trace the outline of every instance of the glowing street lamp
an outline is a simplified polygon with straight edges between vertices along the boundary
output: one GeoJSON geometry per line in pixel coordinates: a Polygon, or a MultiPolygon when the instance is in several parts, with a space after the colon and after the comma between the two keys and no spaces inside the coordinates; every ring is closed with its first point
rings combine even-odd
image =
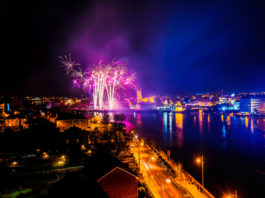
{"type": "Polygon", "coordinates": [[[168,177],[166,180],[167,183],[171,183],[171,181],[168,177]]]}
{"type": "Polygon", "coordinates": [[[66,161],[66,157],[67,156],[63,155],[61,156],[61,160],[66,161]]]}
{"type": "Polygon", "coordinates": [[[170,178],[162,177],[161,176],[162,184],[162,198],[164,198],[164,178],[166,182],[168,184],[172,183],[171,182],[170,178]]]}
{"type": "Polygon", "coordinates": [[[17,161],[13,161],[10,165],[10,166],[14,167],[18,165],[18,162],[17,161]]]}
{"type": "Polygon", "coordinates": [[[138,155],[139,169],[139,173],[140,171],[140,142],[138,140],[138,155]]]}
{"type": "Polygon", "coordinates": [[[42,158],[44,159],[48,159],[49,157],[49,155],[45,152],[43,152],[43,154],[42,158]]]}
{"type": "Polygon", "coordinates": [[[85,153],[89,155],[92,154],[92,150],[89,149],[89,150],[85,153]]]}
{"type": "Polygon", "coordinates": [[[224,198],[238,198],[237,193],[237,191],[233,192],[235,193],[225,195],[224,198]]]}
{"type": "Polygon", "coordinates": [[[155,157],[153,156],[150,158],[148,160],[148,170],[149,168],[148,175],[148,181],[150,187],[150,159],[153,161],[155,160],[155,157]]]}
{"type": "Polygon", "coordinates": [[[202,186],[204,186],[204,163],[203,154],[202,156],[197,158],[196,161],[196,163],[201,164],[202,168],[202,186]]]}
{"type": "Polygon", "coordinates": [[[59,160],[57,163],[58,166],[63,166],[65,163],[65,161],[63,160],[59,160]]]}
{"type": "Polygon", "coordinates": [[[82,151],[86,150],[86,149],[85,145],[81,145],[81,150],[84,150],[82,151]]]}

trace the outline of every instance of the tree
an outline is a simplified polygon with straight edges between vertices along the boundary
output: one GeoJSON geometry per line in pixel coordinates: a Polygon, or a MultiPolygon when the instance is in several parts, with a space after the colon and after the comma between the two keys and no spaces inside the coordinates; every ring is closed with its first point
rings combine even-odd
{"type": "Polygon", "coordinates": [[[125,115],[123,114],[116,114],[114,115],[114,119],[116,122],[120,121],[121,122],[125,120],[125,115]]]}

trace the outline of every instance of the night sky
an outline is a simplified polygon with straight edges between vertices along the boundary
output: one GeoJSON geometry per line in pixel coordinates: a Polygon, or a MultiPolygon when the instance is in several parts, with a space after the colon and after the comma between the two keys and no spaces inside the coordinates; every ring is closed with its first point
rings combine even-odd
{"type": "Polygon", "coordinates": [[[110,61],[114,58],[127,60],[130,71],[137,72],[138,85],[146,95],[157,94],[166,94],[173,95],[185,93],[216,91],[265,91],[265,1],[244,0],[216,1],[193,0],[159,1],[152,0],[148,1],[140,0],[102,1],[98,0],[88,1],[39,0],[34,3],[25,1],[9,1],[2,6],[1,28],[3,32],[1,45],[2,51],[1,75],[0,80],[1,84],[0,95],[14,95],[67,96],[78,95],[79,91],[73,88],[70,78],[65,75],[63,68],[59,67],[58,55],[71,53],[74,59],[87,66],[100,60],[110,61]]]}

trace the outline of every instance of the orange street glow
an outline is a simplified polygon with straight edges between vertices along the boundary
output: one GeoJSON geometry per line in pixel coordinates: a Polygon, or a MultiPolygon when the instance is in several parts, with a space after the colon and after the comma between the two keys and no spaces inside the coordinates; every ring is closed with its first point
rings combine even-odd
{"type": "Polygon", "coordinates": [[[171,183],[171,181],[168,177],[166,180],[167,183],[171,183]]]}
{"type": "Polygon", "coordinates": [[[14,161],[9,165],[13,166],[17,166],[18,164],[18,162],[16,161],[14,161]]]}

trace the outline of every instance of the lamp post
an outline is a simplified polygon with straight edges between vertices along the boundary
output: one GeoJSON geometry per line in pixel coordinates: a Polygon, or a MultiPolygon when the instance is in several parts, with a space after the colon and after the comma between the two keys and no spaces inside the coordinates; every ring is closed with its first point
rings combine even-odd
{"type": "Polygon", "coordinates": [[[139,169],[139,174],[140,172],[140,143],[138,139],[138,155],[139,169]]]}
{"type": "Polygon", "coordinates": [[[139,174],[140,172],[140,140],[139,140],[137,135],[133,136],[133,142],[137,141],[138,151],[138,156],[139,170],[139,174]]]}
{"type": "Polygon", "coordinates": [[[197,158],[196,162],[201,164],[202,168],[202,185],[204,188],[204,160],[203,155],[202,153],[201,158],[197,158]]]}
{"type": "MultiPolygon", "coordinates": [[[[162,177],[164,176],[160,177],[162,182],[162,198],[164,198],[164,180],[166,177],[162,177]]],[[[165,183],[170,183],[171,181],[168,177],[165,181],[167,182],[165,183]]]]}

